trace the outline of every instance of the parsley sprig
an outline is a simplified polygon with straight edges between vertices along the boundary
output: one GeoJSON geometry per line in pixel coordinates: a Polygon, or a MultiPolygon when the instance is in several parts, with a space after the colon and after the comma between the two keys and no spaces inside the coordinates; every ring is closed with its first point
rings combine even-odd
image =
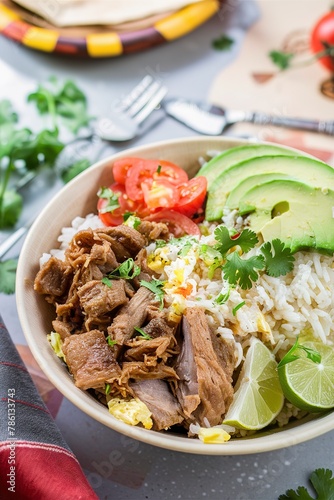
{"type": "Polygon", "coordinates": [[[304,486],[300,486],[296,491],[291,489],[287,490],[285,494],[279,496],[279,500],[334,500],[334,479],[332,471],[330,469],[318,468],[311,473],[310,478],[310,482],[314,489],[317,495],[316,498],[310,495],[308,491],[304,486]]]}
{"type": "Polygon", "coordinates": [[[130,280],[134,278],[140,274],[141,270],[139,266],[135,264],[134,260],[132,258],[128,258],[119,266],[102,278],[101,282],[111,288],[113,279],[126,279],[130,280]]]}

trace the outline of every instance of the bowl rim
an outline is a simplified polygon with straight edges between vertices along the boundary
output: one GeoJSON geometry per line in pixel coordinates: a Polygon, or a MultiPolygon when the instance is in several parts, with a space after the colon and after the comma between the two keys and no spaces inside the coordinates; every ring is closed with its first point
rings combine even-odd
{"type": "MultiPolygon", "coordinates": [[[[334,421],[332,413],[320,415],[307,422],[300,421],[301,425],[274,431],[265,431],[262,435],[258,435],[234,439],[223,444],[206,444],[197,439],[181,438],[177,435],[170,433],[157,432],[126,424],[111,416],[106,408],[85,391],[80,390],[75,386],[72,378],[64,367],[62,376],[57,375],[57,370],[50,370],[50,365],[59,368],[60,360],[52,353],[50,359],[45,358],[28,326],[29,313],[24,306],[24,288],[25,274],[24,257],[36,235],[40,222],[45,216],[72,187],[78,178],[88,177],[93,170],[101,169],[119,157],[130,156],[139,156],[154,147],[162,147],[185,143],[200,143],[204,145],[208,140],[218,144],[234,141],[239,145],[264,144],[279,146],[279,144],[262,141],[254,141],[229,137],[193,136],[181,138],[165,140],[126,149],[111,155],[95,163],[87,170],[63,187],[43,208],[31,227],[28,233],[19,256],[16,278],[16,301],[19,318],[26,341],[35,359],[42,370],[55,387],[62,393],[64,397],[93,419],[118,432],[129,437],[154,446],[179,452],[208,455],[241,455],[272,451],[292,446],[310,440],[334,429],[334,421]]],[[[299,151],[294,148],[286,147],[292,151],[299,151]]]]}

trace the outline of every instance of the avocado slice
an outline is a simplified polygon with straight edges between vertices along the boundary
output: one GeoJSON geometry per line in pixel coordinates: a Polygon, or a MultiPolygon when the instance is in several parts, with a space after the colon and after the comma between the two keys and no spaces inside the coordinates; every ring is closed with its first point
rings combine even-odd
{"type": "Polygon", "coordinates": [[[299,180],[295,178],[286,174],[273,172],[275,173],[267,173],[259,174],[248,177],[239,183],[235,188],[231,190],[227,197],[225,206],[231,210],[239,208],[239,203],[241,198],[251,189],[263,183],[266,183],[272,180],[286,179],[290,179],[299,180]]]}
{"type": "Polygon", "coordinates": [[[219,175],[232,166],[242,161],[256,157],[260,157],[266,155],[286,155],[299,156],[299,153],[279,146],[254,144],[250,144],[232,148],[217,155],[201,167],[196,176],[204,176],[207,178],[208,186],[208,190],[212,187],[219,175]]]}
{"type": "Polygon", "coordinates": [[[239,183],[251,176],[264,173],[278,173],[292,176],[315,187],[320,187],[325,186],[334,190],[334,169],[330,166],[322,162],[309,157],[299,156],[281,156],[265,156],[253,158],[249,160],[241,162],[227,169],[220,175],[216,178],[214,186],[209,190],[206,208],[205,217],[208,221],[212,221],[221,219],[228,195],[239,183]]]}
{"type": "Polygon", "coordinates": [[[249,213],[249,224],[250,228],[261,235],[264,241],[269,241],[278,238],[294,252],[305,248],[334,253],[334,220],[333,216],[334,198],[334,190],[316,187],[291,179],[277,179],[259,185],[249,190],[240,201],[239,208],[241,214],[249,213]]]}

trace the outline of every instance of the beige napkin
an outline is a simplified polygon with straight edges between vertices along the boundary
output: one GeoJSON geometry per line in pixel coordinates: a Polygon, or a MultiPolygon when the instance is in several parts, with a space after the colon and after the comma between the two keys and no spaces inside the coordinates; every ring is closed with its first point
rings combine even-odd
{"type": "MultiPolygon", "coordinates": [[[[311,118],[322,120],[334,120],[334,99],[326,96],[320,91],[321,85],[330,79],[331,74],[318,63],[300,68],[277,72],[277,68],[271,61],[267,54],[272,50],[282,50],[286,46],[290,50],[297,49],[303,51],[299,57],[308,58],[311,54],[308,48],[309,32],[318,19],[329,10],[328,0],[257,0],[261,14],[259,20],[247,33],[240,53],[229,67],[223,69],[216,78],[211,88],[209,98],[211,102],[233,109],[268,112],[277,116],[285,116],[311,118]]],[[[326,150],[324,160],[329,161],[333,152],[333,137],[312,133],[299,132],[270,126],[257,127],[249,124],[239,124],[233,128],[233,132],[257,135],[259,139],[279,142],[310,151],[319,156],[323,154],[317,150],[326,150]]]]}
{"type": "Polygon", "coordinates": [[[15,2],[45,19],[54,25],[59,27],[72,26],[97,25],[115,25],[148,17],[154,15],[179,9],[193,3],[199,2],[204,0],[145,0],[58,0],[15,0],[15,2]]]}

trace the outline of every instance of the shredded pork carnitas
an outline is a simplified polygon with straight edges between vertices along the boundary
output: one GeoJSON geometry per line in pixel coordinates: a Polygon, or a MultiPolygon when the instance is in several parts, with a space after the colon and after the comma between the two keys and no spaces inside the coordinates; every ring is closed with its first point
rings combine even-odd
{"type": "Polygon", "coordinates": [[[170,321],[168,308],[159,302],[157,295],[142,283],[154,281],[155,275],[146,265],[146,246],[157,239],[169,239],[168,227],[163,223],[143,222],[136,229],[124,225],[103,229],[79,231],[73,238],[65,254],[65,262],[52,256],[42,267],[35,279],[35,290],[55,307],[56,317],[53,323],[53,330],[61,336],[67,366],[74,378],[76,386],[83,390],[94,389],[103,394],[108,385],[108,394],[114,397],[139,399],[150,410],[154,430],[166,429],[176,425],[183,425],[187,430],[192,422],[205,427],[220,424],[232,400],[232,377],[235,361],[232,347],[211,331],[203,309],[199,307],[192,307],[185,310],[181,324],[170,321]],[[128,259],[132,259],[140,269],[135,277],[104,280],[128,259]]]}

